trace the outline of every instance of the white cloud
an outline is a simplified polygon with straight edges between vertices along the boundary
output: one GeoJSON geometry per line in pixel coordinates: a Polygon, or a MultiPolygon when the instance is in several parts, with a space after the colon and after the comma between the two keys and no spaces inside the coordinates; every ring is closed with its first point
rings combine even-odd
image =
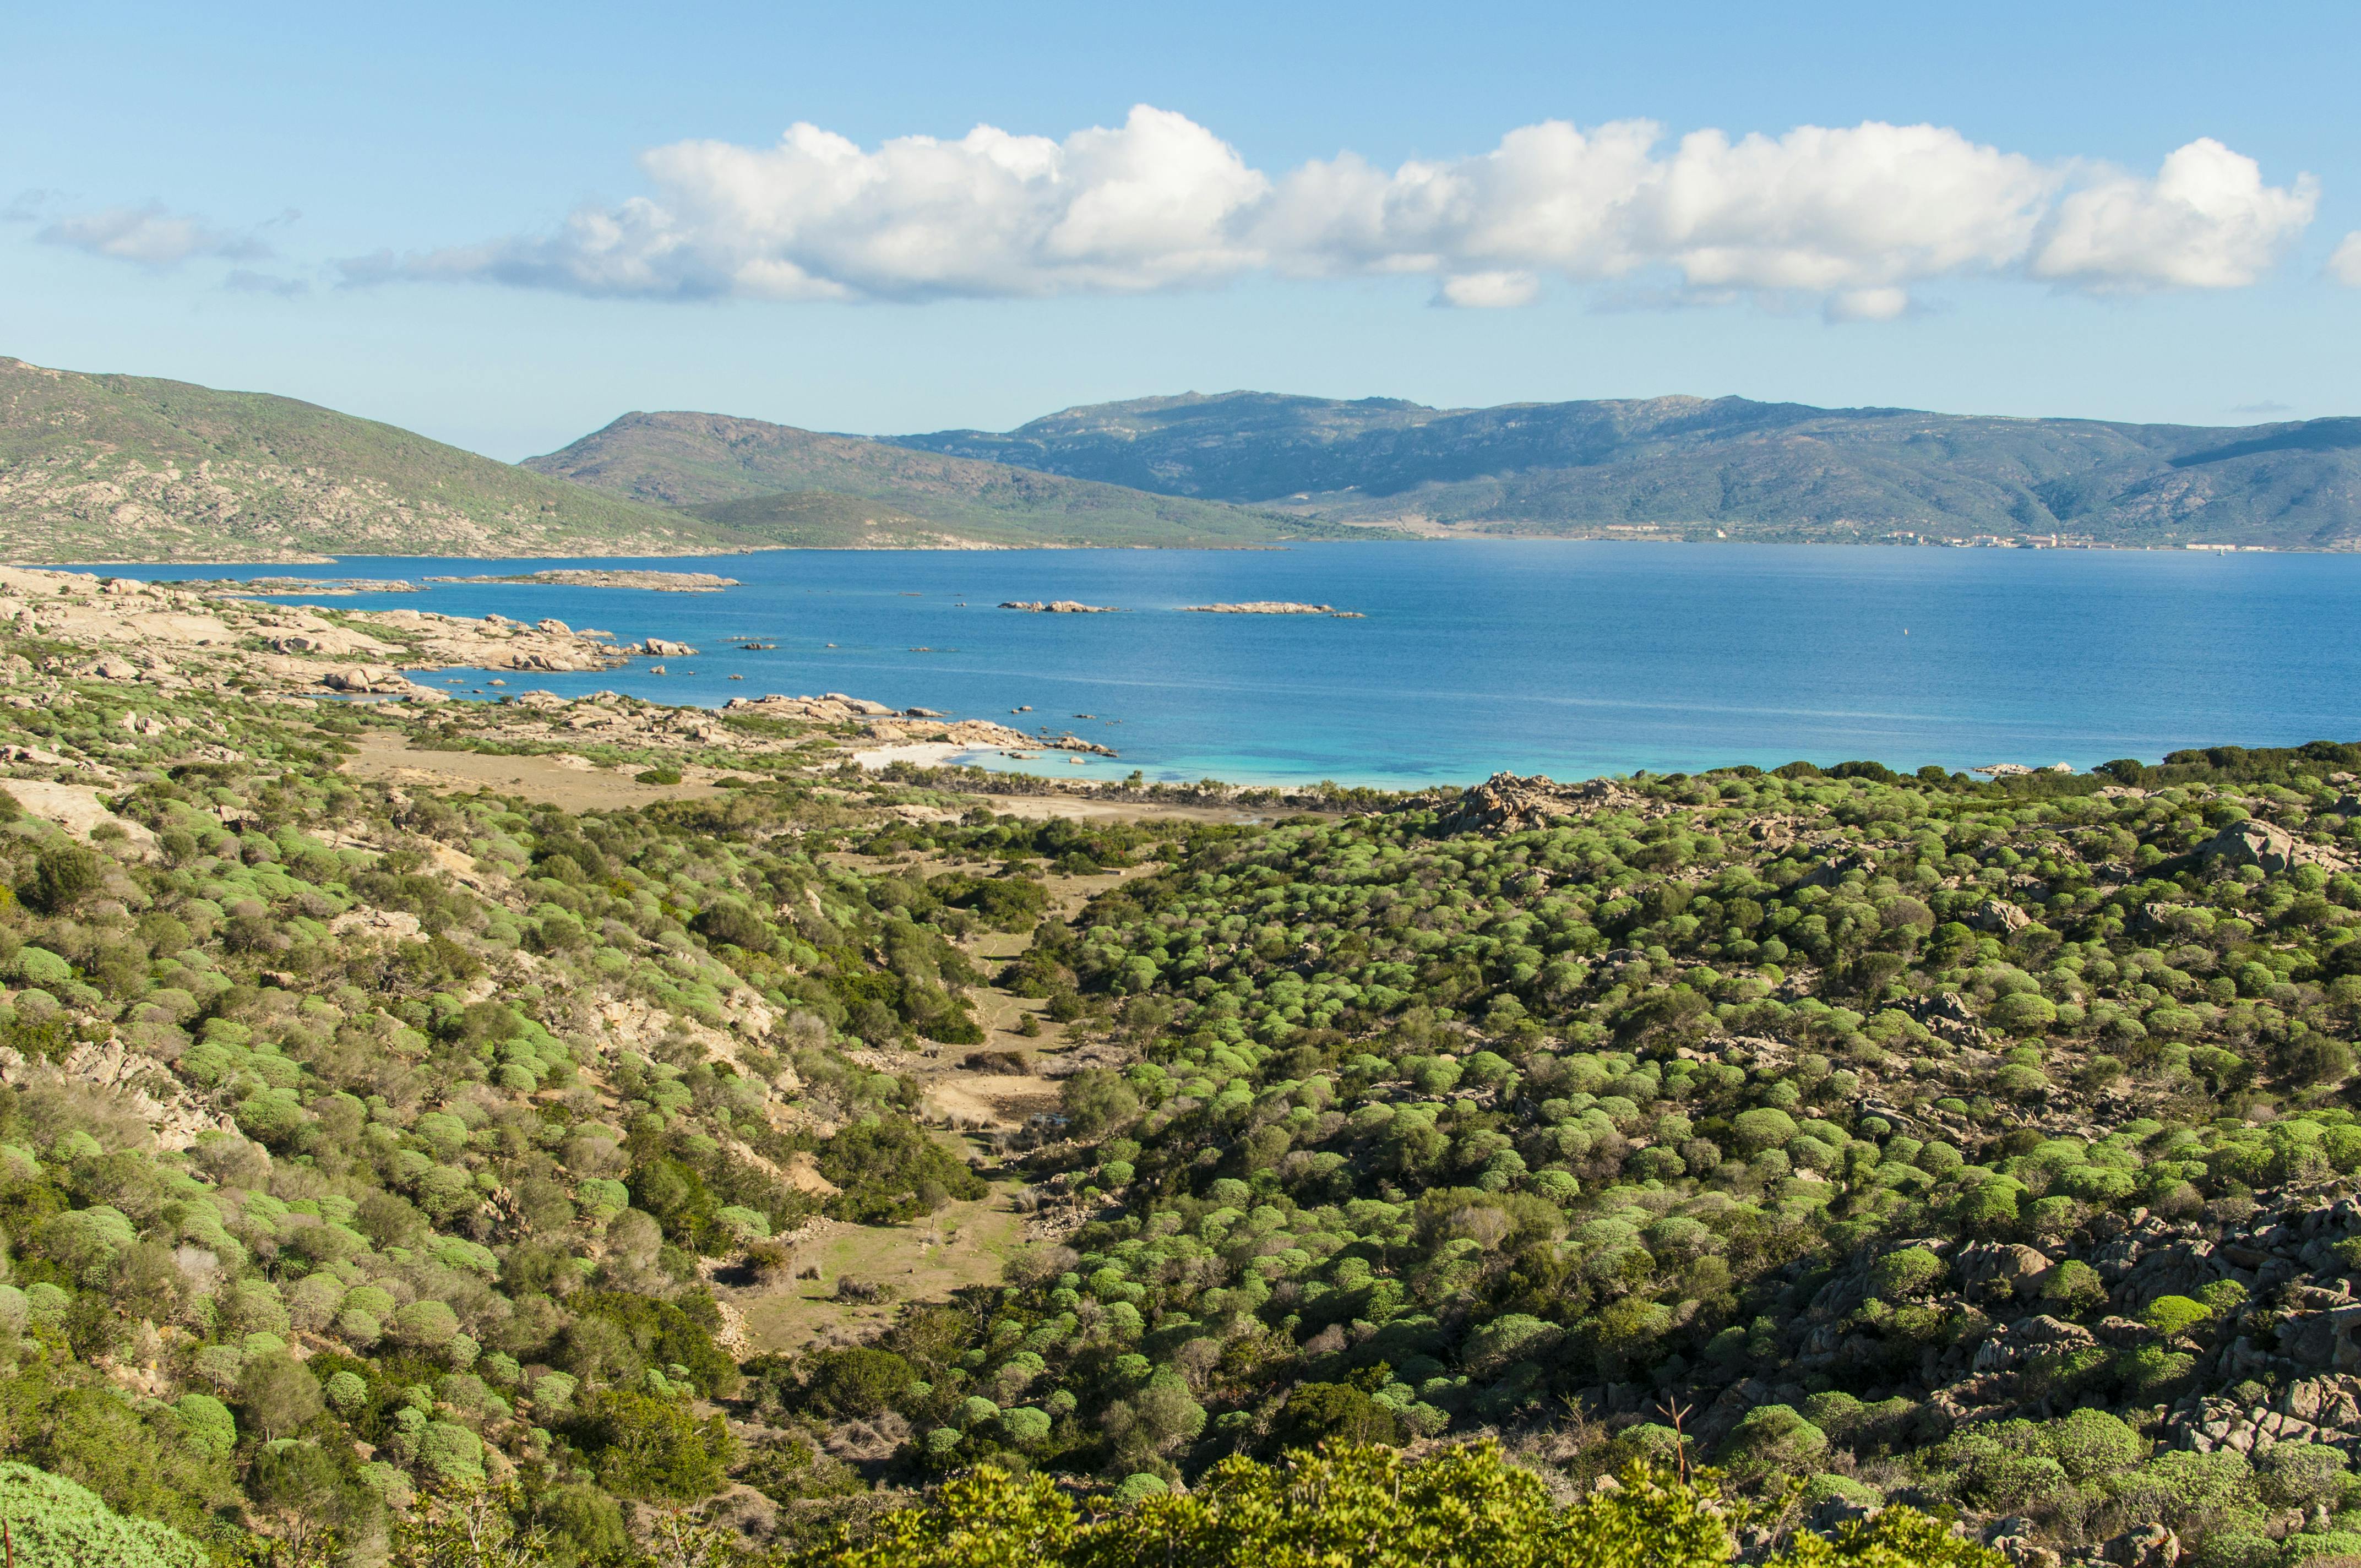
{"type": "Polygon", "coordinates": [[[1236,241],[1237,216],[1265,198],[1268,182],[1212,133],[1179,115],[1139,106],[1121,127],[1082,130],[1060,142],[980,126],[957,142],[919,136],[893,139],[871,152],[813,126],[797,124],[772,148],[699,140],[654,148],[640,160],[656,195],[575,212],[559,233],[403,258],[374,258],[347,269],[358,279],[470,277],[600,295],[852,300],[1138,291],[1226,279],[1261,260],[1236,241]]]}
{"type": "Polygon", "coordinates": [[[2153,181],[2112,171],[2061,199],[2029,268],[2033,274],[2104,291],[2135,291],[2162,287],[2235,288],[2250,285],[2278,261],[2312,222],[2319,201],[2316,182],[2301,175],[2291,187],[2266,186],[2258,164],[2211,138],[2199,138],[2169,154],[2153,181]]]}
{"type": "Polygon", "coordinates": [[[1831,320],[1891,320],[1910,311],[1916,286],[1966,275],[2030,276],[2094,291],[2244,286],[2272,264],[2310,222],[2317,197],[2310,179],[2268,187],[2256,163],[2206,139],[2170,154],[2153,181],[2090,164],[2042,162],[1931,126],[1802,126],[1777,137],[1697,130],[1666,148],[1661,126],[1639,120],[1584,129],[1558,120],[1515,129],[1482,155],[1381,168],[1348,151],[1269,178],[1185,115],[1138,105],[1119,127],[1081,130],[1060,141],[980,126],[956,141],[909,136],[867,148],[806,124],[766,148],[691,140],[642,155],[648,194],[577,210],[555,231],[408,256],[381,255],[344,263],[348,281],[475,279],[600,296],[864,301],[1136,292],[1216,284],[1247,274],[1434,277],[1439,304],[1495,308],[1530,303],[1549,277],[1704,302],[1750,297],[1817,303],[1831,320]]]}
{"type": "Polygon", "coordinates": [[[1533,273],[1526,271],[1489,271],[1450,276],[1442,280],[1435,302],[1463,308],[1510,308],[1530,304],[1539,296],[1540,280],[1533,273]]]}
{"type": "Polygon", "coordinates": [[[1823,312],[1829,320],[1840,322],[1879,322],[1897,319],[1908,313],[1913,302],[1907,290],[1896,287],[1845,290],[1828,296],[1823,312]]]}
{"type": "Polygon", "coordinates": [[[269,256],[270,249],[253,235],[219,231],[192,217],[172,214],[158,204],[142,207],[118,206],[63,216],[49,224],[35,236],[39,240],[158,269],[169,268],[198,257],[242,260],[269,256]]]}
{"type": "Polygon", "coordinates": [[[2326,269],[2331,278],[2347,286],[2361,287],[2361,231],[2356,231],[2345,236],[2330,258],[2326,269]]]}

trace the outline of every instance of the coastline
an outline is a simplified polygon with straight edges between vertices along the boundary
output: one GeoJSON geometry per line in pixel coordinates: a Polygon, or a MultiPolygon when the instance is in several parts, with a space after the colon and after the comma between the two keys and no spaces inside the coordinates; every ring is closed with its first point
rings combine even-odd
{"type": "MultiPolygon", "coordinates": [[[[1211,776],[1252,788],[1302,788],[1328,782],[1389,790],[1463,786],[1502,771],[1566,779],[1890,758],[1952,771],[2009,760],[2034,766],[2154,757],[2211,734],[2255,747],[2300,743],[2350,729],[2339,682],[2361,682],[2353,570],[2270,554],[2240,565],[2186,552],[1598,551],[1577,541],[1464,540],[1477,548],[1439,554],[1374,543],[1348,552],[769,552],[708,568],[741,580],[720,594],[680,594],[547,583],[437,583],[430,593],[338,592],[289,581],[285,567],[241,567],[235,576],[277,578],[268,595],[225,581],[150,592],[237,624],[209,631],[208,678],[319,693],[320,676],[368,666],[343,694],[452,698],[459,710],[511,701],[461,729],[511,729],[523,705],[578,719],[585,742],[646,727],[660,709],[681,727],[745,732],[729,715],[769,694],[851,692],[900,734],[839,729],[794,697],[748,717],[819,723],[833,761],[982,770],[1086,791],[1131,775],[1174,786],[1211,776]],[[2158,679],[2076,676],[2072,692],[2054,690],[2074,623],[2102,597],[2136,652],[2121,668],[2180,669],[2202,657],[2211,704],[2158,679]],[[2309,665],[2292,687],[2276,676],[2264,629],[2293,617],[2346,652],[2309,665]],[[1349,634],[1323,615],[1183,615],[1202,602],[1355,605],[1374,614],[1349,634]],[[993,614],[1002,599],[1071,600],[1150,610],[1132,617],[993,614]],[[1065,729],[1121,754],[1075,763],[1040,730],[1065,729]],[[1810,607],[1832,584],[1853,595],[1861,613],[1823,625],[1810,607]],[[605,691],[643,718],[613,725],[581,700],[605,691]]],[[[360,573],[407,580],[451,575],[450,558],[376,557],[313,570],[361,590],[360,573]]],[[[149,581],[208,575],[185,566],[122,574],[116,594],[149,581]]],[[[498,562],[469,563],[467,575],[509,576],[498,562]]]]}

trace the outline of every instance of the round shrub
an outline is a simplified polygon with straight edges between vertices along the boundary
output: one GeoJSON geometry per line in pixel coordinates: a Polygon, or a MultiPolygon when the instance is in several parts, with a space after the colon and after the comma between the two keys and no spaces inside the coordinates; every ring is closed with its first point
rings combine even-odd
{"type": "Polygon", "coordinates": [[[435,1349],[447,1343],[459,1332],[458,1320],[449,1306],[442,1301],[428,1299],[403,1305],[394,1314],[391,1329],[394,1337],[406,1345],[422,1349],[435,1349]]]}
{"type": "Polygon", "coordinates": [[[1737,1473],[1752,1476],[1808,1472],[1828,1453],[1828,1435],[1787,1404],[1774,1404],[1755,1407],[1738,1424],[1724,1445],[1724,1460],[1737,1473]]]}
{"type": "Polygon", "coordinates": [[[323,1389],[329,1406],[340,1415],[349,1417],[355,1414],[366,1404],[368,1398],[368,1384],[361,1376],[348,1369],[339,1371],[330,1376],[323,1389]]]}
{"type": "Polygon", "coordinates": [[[1160,1476],[1151,1472],[1138,1472],[1128,1475],[1115,1489],[1113,1499],[1118,1508],[1129,1508],[1151,1498],[1165,1496],[1170,1490],[1168,1483],[1160,1476]]]}
{"type": "Polygon", "coordinates": [[[1896,1300],[1922,1296],[1934,1290],[1948,1275],[1948,1267],[1940,1256],[1925,1248],[1912,1247],[1885,1255],[1872,1266],[1869,1283],[1871,1293],[1881,1299],[1896,1300]]]}
{"type": "Polygon", "coordinates": [[[335,1321],[335,1331],[338,1337],[357,1348],[365,1349],[374,1345],[383,1337],[384,1330],[380,1321],[374,1314],[357,1308],[348,1306],[339,1312],[335,1321]]]}
{"type": "Polygon", "coordinates": [[[2185,1296],[2168,1294],[2153,1299],[2142,1312],[2142,1321],[2154,1331],[2169,1338],[2179,1336],[2210,1320],[2213,1313],[2205,1306],[2185,1296]]]}
{"type": "Polygon", "coordinates": [[[1797,1136],[1799,1129],[1794,1118],[1783,1111],[1771,1107],[1760,1107],[1739,1113],[1731,1119],[1731,1128],[1741,1148],[1751,1155],[1768,1149],[1781,1147],[1797,1136]]]}
{"type": "Polygon", "coordinates": [[[230,1409],[221,1400],[203,1393],[191,1393],[175,1401],[172,1408],[191,1445],[217,1459],[226,1459],[236,1447],[237,1431],[230,1409]]]}
{"type": "Polygon", "coordinates": [[[429,1420],[418,1435],[417,1467],[427,1475],[450,1482],[480,1482],[483,1478],[483,1446],[479,1438],[467,1427],[449,1421],[429,1420]]]}
{"type": "Polygon", "coordinates": [[[1020,1407],[1001,1412],[1000,1424],[1012,1442],[1029,1445],[1046,1440],[1052,1430],[1052,1419],[1045,1410],[1030,1407],[1020,1407]]]}

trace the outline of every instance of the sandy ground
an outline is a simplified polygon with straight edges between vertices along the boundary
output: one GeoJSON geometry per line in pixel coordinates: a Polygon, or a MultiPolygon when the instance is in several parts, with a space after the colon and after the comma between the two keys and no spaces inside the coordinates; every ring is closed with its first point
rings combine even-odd
{"type": "Polygon", "coordinates": [[[756,1351],[793,1352],[813,1343],[853,1343],[873,1338],[889,1324],[905,1302],[947,1300],[959,1289],[998,1280],[1004,1262],[1021,1239],[1022,1218],[1009,1204],[1016,1183],[997,1180],[985,1199],[949,1204],[933,1216],[901,1225],[877,1226],[824,1223],[794,1244],[795,1271],[817,1266],[820,1276],[775,1289],[722,1289],[718,1293],[743,1311],[749,1341],[756,1351]],[[837,1282],[843,1277],[886,1288],[888,1299],[855,1303],[834,1299],[837,1282]]]}
{"type": "Polygon", "coordinates": [[[694,783],[668,785],[638,784],[630,774],[605,771],[575,757],[568,762],[557,756],[506,756],[415,749],[402,737],[372,731],[357,740],[358,752],[343,765],[354,776],[447,790],[471,791],[487,786],[575,811],[628,808],[659,801],[703,798],[721,793],[711,784],[694,783]]]}
{"type": "Polygon", "coordinates": [[[944,741],[907,742],[864,749],[851,752],[851,760],[863,770],[877,771],[899,761],[923,767],[949,766],[956,757],[977,750],[973,746],[944,741]]]}

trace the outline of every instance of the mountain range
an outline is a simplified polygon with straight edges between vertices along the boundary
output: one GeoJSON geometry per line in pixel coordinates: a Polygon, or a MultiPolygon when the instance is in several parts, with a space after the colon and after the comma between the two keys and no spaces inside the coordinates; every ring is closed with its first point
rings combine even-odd
{"type": "Polygon", "coordinates": [[[1345,535],[1354,530],[1314,520],[986,460],[717,414],[633,411],[558,452],[525,460],[534,472],[646,504],[671,508],[717,527],[776,543],[826,546],[958,547],[979,544],[1220,545],[1345,535]]]}
{"type": "Polygon", "coordinates": [[[2219,543],[2321,549],[2361,546],[2361,419],[2343,418],[2229,428],[1943,414],[1890,408],[1828,409],[1727,397],[1585,401],[1444,411],[1395,400],[1342,400],[1242,391],[1154,398],[1069,409],[1002,433],[961,430],[896,438],[901,444],[1171,494],[1279,508],[1311,518],[1457,532],[1581,535],[1631,528],[1767,539],[2061,534],[2123,545],[2219,543]]]}
{"type": "Polygon", "coordinates": [[[1444,410],[1397,400],[1342,400],[1250,392],[1153,398],[1069,409],[1002,433],[966,430],[884,438],[833,434],[709,412],[631,412],[559,451],[511,466],[385,424],[285,398],[127,376],[80,374],[0,357],[0,558],[20,562],[291,560],[336,554],[511,555],[666,554],[778,547],[1241,546],[1327,539],[1474,533],[1849,541],[2043,535],[2130,545],[2230,544],[2317,549],[2361,548],[2361,418],[2221,428],[1959,415],[1681,397],[1444,410]]]}

